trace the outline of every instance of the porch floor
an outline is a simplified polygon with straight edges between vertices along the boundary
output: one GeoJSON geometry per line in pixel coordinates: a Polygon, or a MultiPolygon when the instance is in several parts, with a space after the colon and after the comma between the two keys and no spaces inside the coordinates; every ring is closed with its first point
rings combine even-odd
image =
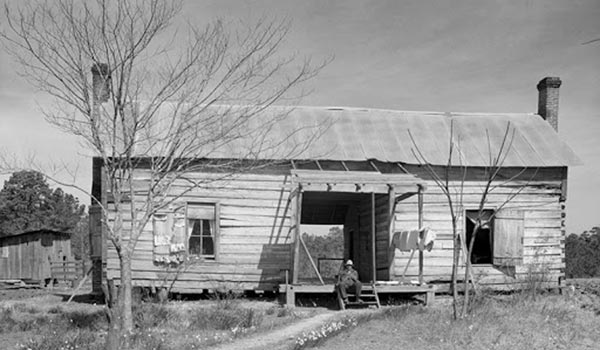
{"type": "MultiPolygon", "coordinates": [[[[292,307],[295,303],[295,294],[301,293],[305,294],[318,293],[322,294],[335,292],[335,284],[331,283],[327,283],[323,285],[311,283],[300,283],[296,284],[279,284],[279,293],[285,294],[286,304],[292,307]]],[[[425,294],[425,305],[431,305],[434,301],[437,288],[435,285],[425,285],[421,286],[417,285],[389,284],[376,284],[377,293],[398,294],[425,294]]],[[[371,291],[373,287],[369,284],[365,283],[363,286],[363,291],[371,291]]]]}

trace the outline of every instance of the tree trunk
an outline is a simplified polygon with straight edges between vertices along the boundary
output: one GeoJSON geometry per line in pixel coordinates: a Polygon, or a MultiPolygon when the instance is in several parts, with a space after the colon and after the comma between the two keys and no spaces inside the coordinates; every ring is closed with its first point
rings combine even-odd
{"type": "Polygon", "coordinates": [[[464,302],[462,312],[462,316],[467,315],[470,301],[470,286],[469,279],[473,284],[473,288],[476,292],[474,283],[475,283],[471,275],[471,269],[472,265],[471,260],[471,252],[473,251],[475,240],[480,230],[481,226],[478,222],[474,227],[471,239],[468,243],[468,247],[465,253],[466,259],[466,263],[464,281],[464,302]]]}
{"type": "Polygon", "coordinates": [[[105,299],[107,310],[107,315],[109,328],[106,340],[105,347],[106,350],[118,350],[121,348],[120,344],[122,336],[121,327],[121,321],[117,301],[118,297],[118,293],[113,280],[108,280],[105,286],[103,284],[103,291],[105,295],[105,299]]]}
{"type": "Polygon", "coordinates": [[[106,350],[118,350],[128,348],[127,340],[130,339],[125,335],[131,335],[133,328],[132,293],[131,254],[123,250],[119,256],[121,276],[121,282],[117,292],[112,283],[108,285],[109,301],[108,309],[109,327],[105,347],[106,350]]]}
{"type": "Polygon", "coordinates": [[[458,301],[457,278],[459,261],[460,247],[459,234],[458,236],[456,219],[453,215],[452,220],[453,238],[454,242],[453,253],[452,276],[452,285],[453,307],[453,311],[454,319],[458,319],[459,316],[458,311],[458,301]]]}
{"type": "Polygon", "coordinates": [[[121,283],[119,290],[119,299],[120,315],[122,326],[122,331],[126,333],[131,333],[133,330],[132,296],[132,284],[131,261],[131,254],[129,251],[125,250],[122,255],[120,261],[121,283]]]}
{"type": "Polygon", "coordinates": [[[463,281],[464,286],[463,291],[464,289],[464,299],[462,307],[461,317],[463,317],[467,315],[470,301],[470,285],[469,280],[471,264],[470,259],[470,253],[472,249],[472,247],[465,252],[466,258],[466,265],[465,269],[464,282],[463,281]]]}

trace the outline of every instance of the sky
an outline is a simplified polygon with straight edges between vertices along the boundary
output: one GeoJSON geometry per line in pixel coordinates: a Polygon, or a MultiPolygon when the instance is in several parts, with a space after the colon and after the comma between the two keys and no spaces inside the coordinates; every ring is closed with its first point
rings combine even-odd
{"type": "MultiPolygon", "coordinates": [[[[360,107],[451,112],[501,112],[528,113],[537,111],[537,82],[545,76],[559,76],[563,82],[560,90],[559,135],[581,159],[585,165],[570,168],[567,207],[567,231],[578,233],[600,224],[600,116],[600,41],[586,43],[600,38],[600,0],[428,1],[368,0],[223,0],[201,1],[187,0],[177,23],[189,22],[202,26],[217,18],[231,24],[241,20],[248,22],[264,17],[290,19],[293,25],[281,53],[310,57],[317,61],[333,57],[333,61],[308,85],[312,93],[302,100],[302,105],[360,107]]],[[[4,51],[0,51],[0,149],[21,159],[33,157],[46,164],[68,164],[71,173],[58,175],[66,182],[72,181],[86,189],[91,188],[91,154],[80,145],[76,138],[54,129],[45,122],[40,111],[52,101],[28,85],[18,74],[18,67],[4,51]]],[[[72,192],[87,202],[84,194],[72,192]]]]}

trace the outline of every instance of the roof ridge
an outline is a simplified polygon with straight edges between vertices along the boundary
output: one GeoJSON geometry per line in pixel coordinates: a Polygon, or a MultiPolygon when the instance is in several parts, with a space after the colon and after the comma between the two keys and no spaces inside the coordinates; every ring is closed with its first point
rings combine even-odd
{"type": "MultiPolygon", "coordinates": [[[[406,110],[385,108],[367,107],[341,106],[298,105],[284,105],[272,104],[264,107],[271,108],[309,109],[316,110],[367,112],[379,111],[382,112],[405,113],[423,114],[430,115],[448,116],[452,117],[459,116],[512,116],[535,115],[539,115],[534,112],[472,112],[450,111],[438,111],[416,110],[406,110]]],[[[254,105],[234,104],[220,104],[216,103],[210,105],[217,107],[250,107],[254,105]]],[[[162,102],[166,104],[177,102],[167,100],[167,101],[162,102]]]]}
{"type": "Polygon", "coordinates": [[[341,111],[362,111],[366,112],[373,111],[407,113],[428,114],[444,116],[497,116],[508,116],[537,115],[537,113],[531,112],[471,112],[449,111],[437,111],[415,110],[404,110],[381,108],[362,107],[342,106],[324,106],[302,105],[294,106],[276,105],[272,105],[272,107],[286,107],[294,109],[307,109],[341,111]]]}

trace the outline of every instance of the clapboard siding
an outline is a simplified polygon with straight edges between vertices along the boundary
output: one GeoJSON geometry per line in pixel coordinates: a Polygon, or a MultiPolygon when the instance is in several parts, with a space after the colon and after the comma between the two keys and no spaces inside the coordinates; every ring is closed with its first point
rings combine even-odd
{"type": "MultiPolygon", "coordinates": [[[[197,292],[203,289],[215,289],[224,284],[233,288],[254,289],[271,289],[283,280],[282,269],[290,269],[293,238],[291,197],[293,189],[289,174],[247,174],[221,180],[217,174],[195,173],[187,176],[191,181],[218,180],[204,183],[189,191],[189,181],[176,181],[169,195],[176,199],[174,205],[183,205],[188,202],[219,203],[220,217],[218,260],[195,261],[185,268],[167,267],[153,261],[154,244],[152,222],[146,225],[139,239],[132,260],[133,284],[139,286],[163,286],[173,284],[173,290],[181,292],[197,292]]],[[[551,168],[525,172],[518,180],[505,181],[521,170],[508,169],[502,173],[498,186],[489,196],[487,208],[497,208],[516,191],[521,191],[507,206],[524,210],[523,264],[516,268],[516,279],[489,265],[474,265],[473,276],[481,283],[501,289],[543,269],[545,278],[556,282],[564,273],[564,202],[562,202],[564,173],[563,168],[551,168]]],[[[432,252],[424,252],[424,281],[449,281],[451,272],[453,248],[451,222],[446,198],[422,167],[407,166],[408,171],[422,180],[426,188],[423,197],[423,223],[438,233],[432,252]]],[[[375,197],[377,279],[401,279],[411,253],[389,250],[392,233],[388,231],[389,195],[378,193],[375,197]]],[[[371,209],[371,196],[364,195],[354,210],[353,218],[347,215],[347,228],[357,228],[352,238],[355,252],[355,263],[363,280],[370,280],[372,274],[371,209]]],[[[418,228],[418,209],[417,196],[412,196],[398,203],[391,222],[395,230],[408,230],[418,228]]],[[[463,185],[463,209],[477,209],[485,183],[481,179],[482,169],[469,169],[467,180],[463,185]]],[[[143,208],[143,199],[149,184],[149,172],[140,169],[135,175],[133,200],[138,210],[143,208]]],[[[119,277],[118,259],[114,246],[107,244],[105,275],[110,279],[119,277]]],[[[416,255],[406,271],[406,279],[416,279],[419,273],[416,255]]],[[[130,227],[128,206],[124,206],[124,227],[130,227]]],[[[451,170],[452,179],[463,178],[460,172],[451,170]]],[[[458,274],[464,274],[464,260],[462,256],[458,274]]],[[[114,211],[114,203],[108,202],[108,209],[114,211]]],[[[112,211],[108,218],[109,223],[115,219],[112,211]]],[[[458,229],[463,229],[464,222],[461,217],[458,229]]],[[[455,191],[461,183],[453,181],[455,191]]]]}
{"type": "MultiPolygon", "coordinates": [[[[503,207],[524,210],[523,264],[516,267],[516,278],[507,276],[502,272],[490,265],[474,266],[473,277],[481,283],[493,285],[507,283],[514,283],[532,273],[545,271],[544,277],[556,284],[564,269],[564,213],[561,196],[560,169],[538,171],[533,180],[532,170],[522,175],[529,180],[507,183],[497,182],[498,187],[488,196],[486,208],[495,209],[502,205],[516,191],[520,192],[503,207]]],[[[437,239],[431,252],[424,252],[424,265],[423,272],[425,281],[449,280],[451,274],[453,250],[451,218],[447,203],[447,199],[437,185],[429,177],[423,169],[413,168],[408,170],[425,180],[426,188],[423,198],[423,208],[424,224],[437,232],[437,239]]],[[[399,203],[396,208],[394,226],[396,230],[416,228],[418,223],[417,198],[410,198],[399,203]]],[[[477,209],[485,183],[472,178],[463,184],[463,196],[462,209],[477,209]]],[[[408,262],[410,254],[396,249],[394,253],[394,267],[392,273],[395,279],[400,279],[408,262]]],[[[418,275],[418,267],[414,258],[406,273],[407,278],[416,279],[418,275]]],[[[465,257],[461,256],[459,270],[459,278],[464,278],[465,257]]],[[[461,180],[451,181],[452,190],[460,192],[461,180]]],[[[464,230],[464,215],[458,221],[458,230],[464,230]]]]}
{"type": "MultiPolygon", "coordinates": [[[[290,184],[289,176],[277,175],[248,174],[229,179],[206,183],[187,192],[189,181],[176,181],[169,194],[177,199],[173,206],[183,205],[189,202],[219,203],[220,207],[218,259],[191,262],[179,267],[175,266],[168,267],[153,261],[154,240],[151,221],[146,225],[138,241],[132,259],[133,284],[137,286],[157,286],[161,283],[174,282],[174,291],[195,290],[217,288],[220,283],[233,283],[248,289],[271,289],[281,282],[282,269],[289,268],[290,262],[291,225],[290,184]]],[[[149,177],[146,171],[136,172],[134,185],[136,208],[143,208],[143,194],[148,185],[149,177]]],[[[113,246],[109,244],[107,255],[107,278],[119,279],[119,264],[117,254],[113,246]]],[[[191,180],[218,179],[214,174],[198,174],[188,176],[191,180]]],[[[124,227],[130,227],[128,207],[124,207],[124,227]]],[[[109,215],[109,223],[114,219],[114,215],[109,215]]]]}

